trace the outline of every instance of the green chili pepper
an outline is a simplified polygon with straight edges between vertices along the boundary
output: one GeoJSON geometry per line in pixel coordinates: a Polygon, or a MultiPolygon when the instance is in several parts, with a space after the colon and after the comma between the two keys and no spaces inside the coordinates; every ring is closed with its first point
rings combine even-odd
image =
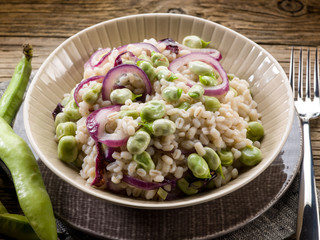
{"type": "Polygon", "coordinates": [[[33,229],[39,237],[41,239],[48,239],[57,240],[57,231],[55,219],[50,199],[45,187],[44,183],[35,158],[27,143],[13,131],[9,124],[0,116],[0,127],[1,131],[0,138],[0,157],[10,171],[13,180],[20,206],[33,229]]]}
{"type": "Polygon", "coordinates": [[[0,234],[10,237],[14,239],[34,240],[39,238],[30,225],[26,217],[21,215],[5,213],[1,214],[0,215],[0,234]]]}
{"type": "Polygon", "coordinates": [[[7,123],[11,124],[22,102],[25,90],[27,86],[32,69],[31,65],[32,53],[32,46],[28,44],[24,46],[23,51],[24,55],[16,67],[14,73],[5,93],[3,95],[0,100],[0,117],[4,118],[7,123]]]}

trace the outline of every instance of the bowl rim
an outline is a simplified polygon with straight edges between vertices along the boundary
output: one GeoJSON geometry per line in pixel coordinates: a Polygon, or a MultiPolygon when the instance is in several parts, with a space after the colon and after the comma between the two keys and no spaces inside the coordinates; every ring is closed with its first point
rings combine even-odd
{"type": "Polygon", "coordinates": [[[32,147],[44,164],[59,177],[68,183],[80,190],[99,199],[103,199],[115,204],[128,207],[144,209],[169,209],[185,207],[199,204],[225,196],[225,195],[237,190],[253,180],[263,172],[274,160],[280,152],[288,137],[293,124],[294,114],[294,106],[292,94],[289,84],[288,78],[283,69],[276,59],[266,50],[256,43],[238,32],[213,21],[185,14],[159,13],[145,13],[143,14],[137,14],[120,17],[101,22],[88,27],[78,32],[65,40],[52,52],[50,54],[42,64],[36,73],[33,80],[30,85],[26,95],[25,102],[23,109],[23,120],[28,139],[32,147]],[[281,138],[280,143],[270,156],[270,160],[259,163],[258,167],[254,173],[250,175],[223,191],[214,191],[214,198],[212,193],[207,193],[203,195],[195,197],[179,199],[180,200],[158,202],[154,201],[137,199],[126,197],[122,197],[115,194],[89,187],[85,184],[81,184],[75,181],[72,181],[55,167],[50,161],[47,161],[45,155],[37,145],[31,131],[28,119],[29,119],[29,100],[31,97],[31,92],[35,87],[37,80],[43,71],[46,65],[53,59],[57,52],[70,42],[71,42],[78,36],[96,27],[121,20],[138,18],[151,17],[155,18],[158,16],[174,16],[178,18],[182,18],[197,19],[206,23],[215,25],[221,28],[225,31],[231,32],[245,41],[249,42],[261,51],[272,61],[286,81],[285,85],[290,96],[288,100],[289,104],[288,114],[289,118],[286,127],[285,132],[281,138]]]}

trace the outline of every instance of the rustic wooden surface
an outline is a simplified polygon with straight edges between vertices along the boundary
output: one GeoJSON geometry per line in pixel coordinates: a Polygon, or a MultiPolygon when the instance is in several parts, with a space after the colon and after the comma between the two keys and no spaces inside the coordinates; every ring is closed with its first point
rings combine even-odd
{"type": "MultiPolygon", "coordinates": [[[[177,13],[183,13],[204,18],[219,23],[244,35],[259,44],[273,55],[279,62],[288,74],[289,68],[289,57],[292,46],[310,47],[314,53],[315,47],[320,47],[320,0],[311,1],[305,0],[181,0],[164,0],[160,1],[154,0],[109,0],[70,0],[66,1],[52,0],[0,0],[0,82],[10,80],[13,71],[21,56],[21,44],[31,43],[34,47],[33,69],[36,70],[51,52],[66,39],[81,30],[94,24],[114,18],[133,14],[166,12],[177,13]]],[[[0,171],[0,200],[5,203],[10,211],[19,211],[13,187],[3,171],[0,171]]],[[[311,126],[317,185],[320,188],[320,119],[312,122],[311,126]]]]}

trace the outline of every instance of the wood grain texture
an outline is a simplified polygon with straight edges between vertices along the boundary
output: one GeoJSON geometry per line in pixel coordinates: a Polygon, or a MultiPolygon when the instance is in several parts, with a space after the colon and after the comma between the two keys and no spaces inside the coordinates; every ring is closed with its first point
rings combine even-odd
{"type": "MultiPolygon", "coordinates": [[[[276,58],[287,74],[289,70],[289,57],[292,46],[301,46],[320,47],[320,1],[316,0],[216,0],[164,0],[160,1],[156,0],[108,0],[70,0],[66,1],[50,0],[0,0],[0,81],[9,81],[16,65],[22,56],[22,44],[30,43],[34,46],[33,70],[38,69],[42,63],[56,47],[69,37],[83,29],[97,23],[118,17],[134,14],[163,12],[184,13],[213,21],[235,30],[259,44],[268,51],[276,58]]],[[[317,186],[320,187],[320,119],[312,122],[312,141],[314,153],[317,186]]],[[[9,184],[2,171],[0,173],[0,191],[1,201],[10,202],[15,201],[12,192],[12,187],[5,187],[9,184]]],[[[9,210],[16,210],[14,205],[10,205],[9,210]]]]}

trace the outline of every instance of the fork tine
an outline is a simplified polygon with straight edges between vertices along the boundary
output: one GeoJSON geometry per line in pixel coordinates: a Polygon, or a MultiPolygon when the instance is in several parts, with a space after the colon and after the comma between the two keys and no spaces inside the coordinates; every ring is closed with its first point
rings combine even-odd
{"type": "Polygon", "coordinates": [[[294,78],[295,74],[294,61],[294,48],[293,46],[291,52],[290,65],[289,76],[289,80],[293,95],[293,98],[295,98],[295,83],[294,78]]]}
{"type": "Polygon", "coordinates": [[[315,54],[314,71],[314,98],[317,99],[319,98],[319,71],[318,54],[318,50],[317,48],[315,54]]]}
{"type": "Polygon", "coordinates": [[[303,75],[303,63],[302,52],[302,48],[300,48],[299,65],[298,82],[298,97],[296,98],[301,99],[303,98],[303,94],[302,90],[303,91],[302,83],[303,79],[302,81],[303,75]]]}
{"type": "Polygon", "coordinates": [[[308,49],[307,54],[306,72],[306,80],[305,84],[306,90],[306,100],[310,100],[311,98],[311,80],[310,82],[311,75],[310,70],[311,66],[310,61],[310,49],[308,49]]]}

